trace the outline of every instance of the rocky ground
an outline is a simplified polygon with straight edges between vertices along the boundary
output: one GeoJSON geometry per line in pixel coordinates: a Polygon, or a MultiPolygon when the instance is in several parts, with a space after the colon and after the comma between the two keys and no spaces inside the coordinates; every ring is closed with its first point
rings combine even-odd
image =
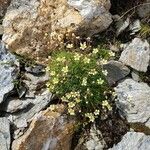
{"type": "Polygon", "coordinates": [[[150,44],[150,0],[84,0],[0,0],[0,150],[80,150],[149,150],[150,148],[150,44]],[[92,41],[92,45],[104,45],[109,49],[116,53],[116,57],[103,66],[108,72],[107,78],[109,85],[113,88],[117,95],[115,100],[111,102],[113,106],[113,110],[106,115],[108,116],[103,116],[94,123],[76,130],[78,121],[74,118],[68,116],[65,112],[65,106],[61,104],[57,104],[58,101],[46,88],[46,84],[49,78],[46,68],[48,57],[54,51],[63,47],[62,43],[70,38],[70,33],[74,33],[81,37],[91,37],[92,41]],[[55,112],[50,109],[51,104],[56,104],[55,112]]]}

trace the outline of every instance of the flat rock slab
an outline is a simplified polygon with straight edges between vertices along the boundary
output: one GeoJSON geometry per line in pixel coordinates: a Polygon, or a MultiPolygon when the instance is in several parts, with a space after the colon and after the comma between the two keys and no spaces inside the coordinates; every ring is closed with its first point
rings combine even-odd
{"type": "Polygon", "coordinates": [[[55,110],[48,109],[42,112],[41,112],[35,117],[30,125],[30,126],[26,133],[24,133],[24,135],[18,139],[14,140],[12,146],[12,150],[58,150],[70,150],[71,143],[74,130],[75,121],[67,119],[67,117],[63,114],[64,110],[64,109],[63,105],[57,105],[55,110]]]}
{"type": "Polygon", "coordinates": [[[142,83],[137,82],[132,79],[126,79],[118,85],[115,89],[116,92],[118,97],[117,98],[116,104],[119,109],[120,114],[126,118],[129,123],[135,125],[135,127],[139,130],[143,130],[149,134],[150,132],[150,87],[145,83],[140,82],[142,83]]]}
{"type": "Polygon", "coordinates": [[[6,119],[8,118],[2,117],[4,118],[0,118],[0,150],[9,150],[10,148],[11,139],[10,134],[10,124],[8,120],[6,119]]]}
{"type": "Polygon", "coordinates": [[[120,142],[116,145],[112,146],[114,147],[109,149],[110,150],[149,150],[150,148],[150,136],[145,135],[144,133],[136,132],[129,132],[125,134],[122,139],[121,142],[120,142]]]}
{"type": "Polygon", "coordinates": [[[113,85],[118,81],[124,78],[130,73],[130,69],[122,64],[121,62],[115,61],[111,60],[113,61],[108,62],[107,64],[103,66],[104,69],[108,71],[108,73],[107,77],[106,77],[110,85],[113,85]]]}
{"type": "Polygon", "coordinates": [[[138,71],[145,72],[147,71],[147,68],[149,64],[150,58],[150,48],[149,44],[146,40],[142,41],[140,38],[134,38],[131,43],[127,45],[122,53],[120,59],[118,60],[129,66],[138,71]]]}

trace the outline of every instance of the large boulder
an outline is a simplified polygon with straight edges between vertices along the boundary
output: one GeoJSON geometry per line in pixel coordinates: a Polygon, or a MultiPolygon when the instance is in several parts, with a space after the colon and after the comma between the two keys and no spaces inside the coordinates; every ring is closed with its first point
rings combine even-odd
{"type": "Polygon", "coordinates": [[[149,110],[150,112],[150,87],[145,83],[140,82],[142,83],[137,82],[132,79],[126,79],[115,88],[117,95],[118,96],[116,102],[117,106],[119,109],[120,114],[127,119],[127,120],[130,124],[135,130],[145,132],[146,134],[150,134],[150,115],[149,110]]]}
{"type": "Polygon", "coordinates": [[[120,59],[119,60],[125,64],[129,66],[138,71],[146,72],[149,64],[150,58],[150,47],[149,43],[145,40],[143,40],[139,38],[134,38],[131,43],[127,44],[124,50],[121,55],[120,59]]]}
{"type": "Polygon", "coordinates": [[[77,0],[79,1],[73,0],[25,0],[27,1],[21,0],[12,0],[11,4],[8,10],[3,22],[4,30],[3,41],[8,45],[9,49],[18,53],[26,55],[33,58],[46,57],[48,56],[49,51],[57,49],[62,45],[63,40],[66,34],[73,32],[77,35],[83,35],[90,36],[94,34],[104,30],[108,28],[112,21],[111,16],[109,12],[110,6],[110,0],[77,0]]]}
{"type": "Polygon", "coordinates": [[[74,128],[75,122],[76,121],[67,119],[67,117],[63,114],[64,110],[64,109],[63,105],[57,105],[54,110],[53,110],[49,108],[46,110],[42,112],[40,112],[32,122],[29,128],[25,134],[21,137],[18,139],[14,140],[12,146],[12,150],[49,150],[47,149],[54,150],[70,150],[71,142],[74,131],[74,128]]]}
{"type": "Polygon", "coordinates": [[[122,142],[120,142],[116,145],[112,146],[114,147],[109,149],[110,150],[149,150],[150,148],[150,136],[148,135],[143,134],[145,133],[135,132],[127,132],[123,137],[121,141],[122,142]]]}

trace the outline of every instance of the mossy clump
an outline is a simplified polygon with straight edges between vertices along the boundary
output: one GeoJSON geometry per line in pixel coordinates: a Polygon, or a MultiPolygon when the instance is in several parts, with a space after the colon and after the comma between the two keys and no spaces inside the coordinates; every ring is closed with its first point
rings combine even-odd
{"type": "Polygon", "coordinates": [[[48,89],[54,94],[59,97],[59,98],[62,102],[67,104],[68,112],[71,115],[75,115],[79,117],[83,118],[84,121],[90,122],[94,122],[95,118],[97,118],[100,114],[100,108],[105,108],[111,111],[111,107],[108,102],[108,96],[107,94],[111,91],[106,79],[107,73],[107,71],[103,69],[103,64],[107,63],[107,59],[111,57],[112,56],[114,56],[112,52],[107,51],[103,50],[99,50],[98,48],[95,48],[91,53],[87,54],[82,54],[78,52],[70,52],[64,51],[58,52],[52,55],[49,65],[48,64],[47,71],[48,69],[50,75],[50,79],[47,84],[48,89]]]}

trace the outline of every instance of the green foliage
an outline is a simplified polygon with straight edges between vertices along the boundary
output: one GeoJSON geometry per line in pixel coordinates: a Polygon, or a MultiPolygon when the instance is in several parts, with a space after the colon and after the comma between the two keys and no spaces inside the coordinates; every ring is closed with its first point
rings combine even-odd
{"type": "Polygon", "coordinates": [[[141,26],[140,35],[145,38],[150,36],[150,26],[147,24],[142,24],[141,26]]]}
{"type": "Polygon", "coordinates": [[[110,90],[107,82],[105,76],[107,75],[107,71],[103,69],[102,65],[108,61],[104,58],[109,58],[114,53],[108,53],[108,51],[103,50],[99,51],[96,47],[96,49],[93,49],[93,52],[89,54],[82,54],[75,52],[70,52],[62,51],[53,55],[50,61],[49,65],[47,69],[48,69],[50,75],[50,79],[47,85],[50,91],[58,96],[62,101],[62,102],[67,103],[68,108],[68,112],[70,115],[74,115],[81,116],[84,118],[88,118],[88,120],[93,122],[95,118],[99,115],[100,111],[99,110],[102,105],[110,110],[111,108],[107,101],[107,97],[106,93],[110,90]]]}

